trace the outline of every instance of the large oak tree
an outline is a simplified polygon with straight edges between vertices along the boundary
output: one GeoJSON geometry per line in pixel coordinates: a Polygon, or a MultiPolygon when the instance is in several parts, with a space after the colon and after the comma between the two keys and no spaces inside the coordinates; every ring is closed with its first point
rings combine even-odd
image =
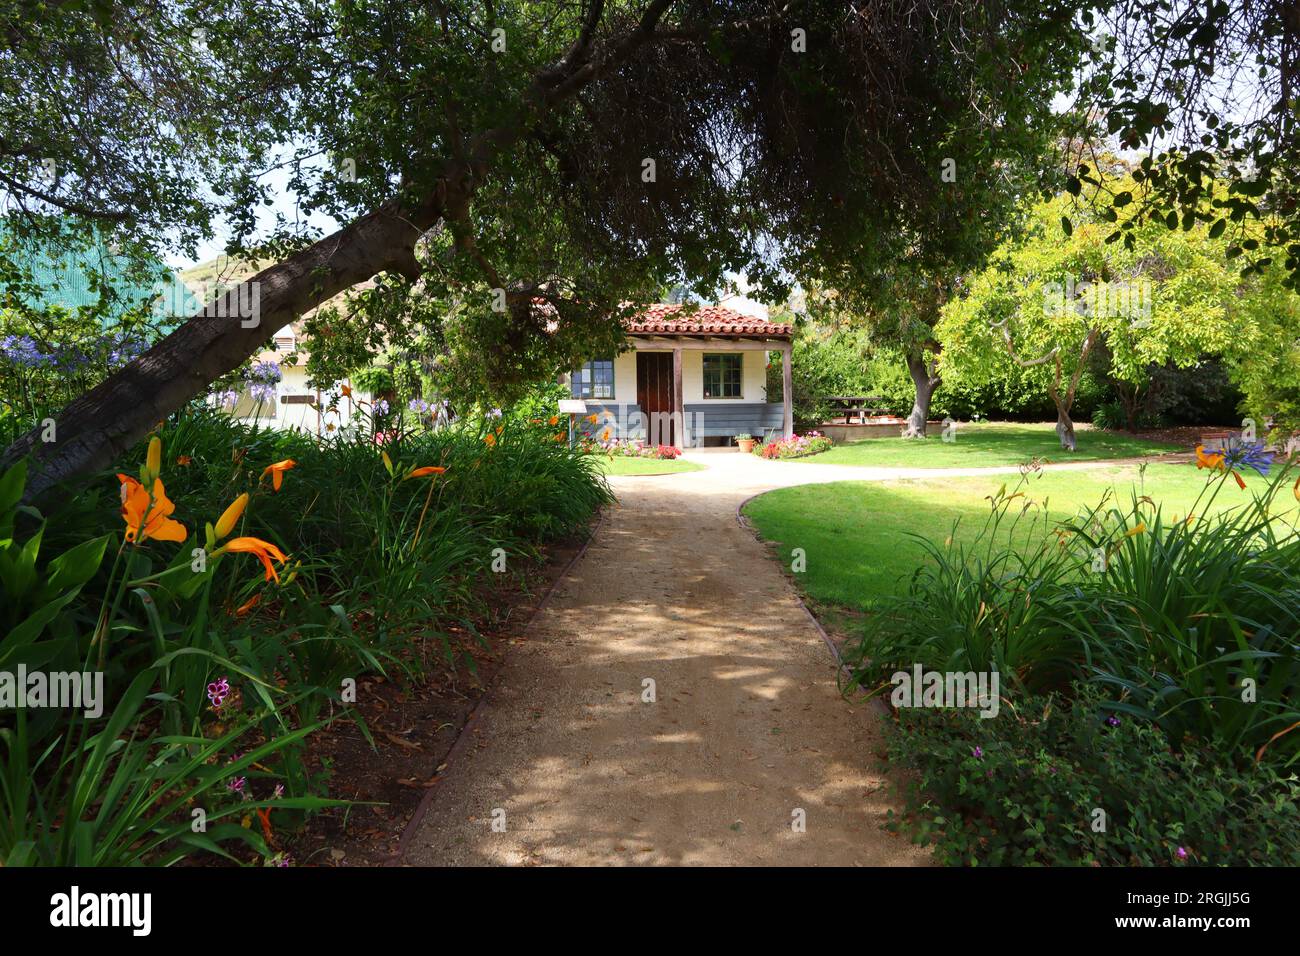
{"type": "MultiPolygon", "coordinates": [[[[238,320],[247,287],[226,292],[135,361],[62,410],[52,444],[35,430],[6,451],[4,462],[36,452],[30,494],[108,464],[159,421],[246,360],[275,329],[340,292],[379,276],[381,291],[360,298],[353,322],[454,324],[461,353],[480,364],[485,385],[501,394],[619,339],[618,312],[673,279],[711,290],[727,272],[745,272],[762,292],[777,298],[796,281],[837,287],[909,257],[925,263],[955,245],[938,159],[950,155],[977,168],[1040,137],[1041,99],[1076,67],[1085,35],[1082,2],[670,0],[573,0],[569,2],[207,0],[16,0],[0,36],[0,178],[12,234],[45,239],[77,230],[191,246],[221,220],[234,225],[233,246],[275,263],[250,278],[261,294],[257,325],[238,320]],[[283,221],[268,239],[256,230],[270,170],[283,166],[303,211],[327,211],[345,226],[323,237],[283,221]]],[[[1208,29],[1166,34],[1164,47],[1259,44],[1290,97],[1293,32],[1263,34],[1212,5],[1208,29]]],[[[1160,115],[1132,108],[1143,97],[1126,93],[1118,108],[1137,137],[1161,126],[1160,115]]],[[[6,277],[23,272],[21,256],[0,253],[6,277]]]]}

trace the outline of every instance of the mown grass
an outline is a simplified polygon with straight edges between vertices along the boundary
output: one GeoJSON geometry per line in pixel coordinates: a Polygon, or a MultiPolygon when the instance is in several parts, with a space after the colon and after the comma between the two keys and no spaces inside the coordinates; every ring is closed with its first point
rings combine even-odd
{"type": "Polygon", "coordinates": [[[818,463],[884,467],[915,467],[930,468],[1010,466],[1036,458],[1052,462],[1100,460],[1156,455],[1192,449],[1096,429],[1083,425],[1077,426],[1077,450],[1071,453],[1061,448],[1053,423],[1031,424],[1005,423],[956,423],[952,441],[944,441],[939,429],[923,440],[909,440],[898,437],[876,438],[837,446],[829,451],[801,460],[818,463]]]}
{"type": "Polygon", "coordinates": [[[626,456],[593,456],[598,468],[604,475],[621,476],[638,476],[680,473],[703,470],[705,466],[698,463],[679,459],[674,460],[642,458],[626,456]]]}
{"type": "MultiPolygon", "coordinates": [[[[804,549],[807,569],[796,578],[802,590],[816,601],[856,610],[870,610],[905,588],[908,577],[925,560],[925,548],[915,535],[941,544],[954,532],[958,540],[972,540],[990,509],[989,496],[1016,483],[1016,475],[875,482],[840,482],[778,489],[753,499],[744,509],[762,537],[777,544],[782,563],[789,569],[793,547],[804,549]]],[[[1206,483],[1205,473],[1186,463],[1151,463],[1143,472],[1139,465],[1100,466],[1086,471],[1045,471],[1029,478],[1026,501],[1046,509],[1051,519],[1062,521],[1099,502],[1108,491],[1127,502],[1132,488],[1162,504],[1167,515],[1185,514],[1206,483]]],[[[1231,485],[1217,497],[1211,510],[1218,512],[1245,501],[1265,486],[1256,480],[1244,492],[1231,485]]]]}

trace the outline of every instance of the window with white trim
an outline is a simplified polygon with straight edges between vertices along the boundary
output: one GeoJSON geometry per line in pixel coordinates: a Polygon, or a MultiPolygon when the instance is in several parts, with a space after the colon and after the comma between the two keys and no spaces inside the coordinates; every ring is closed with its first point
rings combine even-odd
{"type": "Polygon", "coordinates": [[[743,353],[706,353],[703,357],[703,391],[705,399],[718,398],[742,398],[742,381],[743,353]]]}
{"type": "Polygon", "coordinates": [[[601,359],[591,361],[585,364],[571,376],[571,394],[573,398],[586,399],[612,399],[614,395],[614,364],[612,359],[601,359]]]}

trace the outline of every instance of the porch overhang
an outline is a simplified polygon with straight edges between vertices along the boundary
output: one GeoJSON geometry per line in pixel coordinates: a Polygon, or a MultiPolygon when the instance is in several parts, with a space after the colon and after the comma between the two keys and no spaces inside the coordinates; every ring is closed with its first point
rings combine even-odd
{"type": "Polygon", "coordinates": [[[751,335],[713,335],[629,333],[629,338],[636,350],[657,350],[686,349],[724,351],[729,350],[780,351],[791,346],[790,336],[751,335]]]}

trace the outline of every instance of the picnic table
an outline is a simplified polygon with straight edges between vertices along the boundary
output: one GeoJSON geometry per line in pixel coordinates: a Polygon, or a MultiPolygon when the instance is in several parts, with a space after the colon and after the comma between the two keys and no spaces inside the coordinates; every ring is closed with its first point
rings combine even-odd
{"type": "Polygon", "coordinates": [[[876,415],[888,413],[892,409],[887,405],[888,399],[882,396],[831,396],[824,399],[831,407],[832,418],[842,416],[845,424],[849,424],[852,417],[856,415],[860,424],[865,422],[868,415],[876,415]]]}

